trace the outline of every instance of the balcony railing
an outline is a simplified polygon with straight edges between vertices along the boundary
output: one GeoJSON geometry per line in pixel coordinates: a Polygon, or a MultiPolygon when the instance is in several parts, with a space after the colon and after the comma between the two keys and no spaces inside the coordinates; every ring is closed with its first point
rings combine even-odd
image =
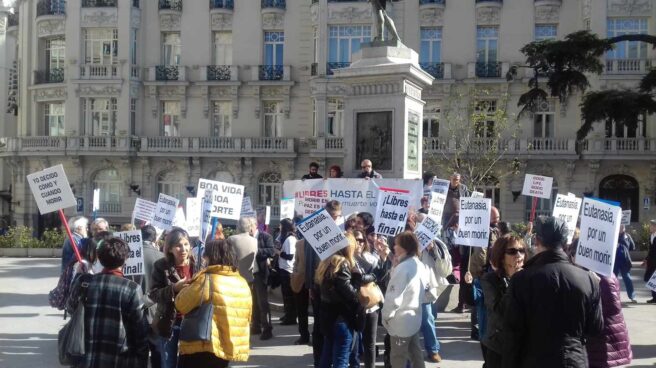
{"type": "Polygon", "coordinates": [[[117,7],[118,0],[82,0],[81,5],[81,6],[85,8],[96,7],[117,7]]]}
{"type": "Polygon", "coordinates": [[[155,67],[155,81],[175,81],[182,80],[180,74],[180,66],[176,65],[160,65],[155,67]]]}
{"type": "Polygon", "coordinates": [[[36,11],[37,17],[47,15],[66,15],[66,0],[40,0],[37,5],[37,9],[36,11]]]}
{"type": "Polygon", "coordinates": [[[63,83],[65,75],[64,68],[52,68],[44,71],[35,71],[34,84],[58,83],[63,83]]]}
{"type": "Polygon", "coordinates": [[[476,3],[503,3],[503,0],[476,0],[476,3]]]}
{"type": "Polygon", "coordinates": [[[345,68],[349,67],[351,63],[349,62],[327,62],[326,67],[326,74],[329,75],[333,75],[334,70],[337,69],[345,68]]]}
{"type": "Polygon", "coordinates": [[[234,0],[209,0],[209,3],[210,9],[234,9],[234,0]]]}
{"type": "Polygon", "coordinates": [[[206,76],[208,81],[226,81],[231,80],[231,66],[227,65],[211,65],[207,67],[207,71],[206,76]]]}
{"type": "Polygon", "coordinates": [[[481,78],[500,78],[501,76],[502,62],[476,62],[475,67],[475,73],[476,77],[481,78]]]}
{"type": "Polygon", "coordinates": [[[224,152],[241,151],[241,139],[237,139],[230,137],[200,137],[198,144],[199,150],[202,152],[224,152]]]}
{"type": "Polygon", "coordinates": [[[272,81],[283,80],[284,70],[284,66],[280,65],[260,65],[259,68],[258,79],[265,81],[272,81]]]}
{"type": "Polygon", "coordinates": [[[569,152],[575,148],[570,144],[574,142],[566,138],[529,138],[527,144],[527,150],[533,152],[569,152]]]}
{"type": "Polygon", "coordinates": [[[444,77],[444,63],[420,63],[421,68],[432,76],[437,79],[443,79],[444,77]]]}
{"type": "Polygon", "coordinates": [[[162,10],[162,9],[171,10],[182,11],[182,5],[183,1],[181,0],[159,0],[159,9],[162,10]]]}
{"type": "Polygon", "coordinates": [[[605,74],[646,74],[650,69],[652,64],[651,60],[645,59],[606,59],[605,64],[605,74]]]}
{"type": "Polygon", "coordinates": [[[18,26],[19,22],[19,13],[17,12],[13,13],[9,13],[7,19],[7,28],[14,27],[18,26]]]}
{"type": "Polygon", "coordinates": [[[93,64],[84,64],[80,66],[80,79],[115,79],[120,77],[120,70],[118,64],[103,65],[93,64]]]}
{"type": "Polygon", "coordinates": [[[264,9],[269,8],[286,9],[286,1],[284,0],[261,0],[261,8],[264,9]]]}
{"type": "Polygon", "coordinates": [[[422,5],[432,4],[445,5],[445,0],[419,0],[419,4],[422,5]]]}
{"type": "Polygon", "coordinates": [[[121,207],[122,207],[120,202],[100,202],[99,204],[100,206],[99,211],[100,213],[111,214],[119,214],[123,211],[121,211],[121,207]]]}

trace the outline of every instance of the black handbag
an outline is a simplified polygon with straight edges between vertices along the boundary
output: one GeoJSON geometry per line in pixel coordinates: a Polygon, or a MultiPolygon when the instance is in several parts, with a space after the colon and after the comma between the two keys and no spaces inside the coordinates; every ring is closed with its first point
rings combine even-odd
{"type": "Polygon", "coordinates": [[[70,366],[77,365],[83,358],[85,354],[85,309],[86,295],[89,284],[90,275],[82,275],[80,282],[80,286],[79,301],[70,319],[61,329],[58,334],[58,355],[60,364],[70,366]]]}
{"type": "Polygon", "coordinates": [[[211,341],[212,329],[212,324],[214,312],[214,307],[211,295],[212,291],[211,276],[206,273],[205,278],[206,282],[209,277],[209,299],[206,303],[202,303],[203,296],[201,293],[201,304],[189,313],[185,314],[181,323],[180,330],[179,340],[184,341],[211,341]]]}

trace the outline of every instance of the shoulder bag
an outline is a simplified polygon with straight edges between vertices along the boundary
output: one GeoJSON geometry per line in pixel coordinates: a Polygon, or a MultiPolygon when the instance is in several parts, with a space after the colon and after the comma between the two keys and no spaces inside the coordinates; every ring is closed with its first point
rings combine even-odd
{"type": "Polygon", "coordinates": [[[370,282],[363,285],[359,288],[358,297],[361,305],[366,309],[372,308],[377,305],[383,300],[383,296],[382,292],[379,287],[375,282],[370,282]]]}
{"type": "Polygon", "coordinates": [[[85,354],[85,305],[87,297],[87,292],[89,285],[90,275],[82,275],[80,281],[80,289],[78,303],[70,319],[62,328],[58,334],[58,355],[60,364],[70,366],[77,365],[83,358],[85,354]]]}
{"type": "Polygon", "coordinates": [[[205,273],[205,281],[209,281],[208,301],[204,303],[202,301],[204,293],[201,292],[201,304],[196,308],[184,316],[181,323],[179,340],[184,341],[211,341],[212,329],[212,324],[214,312],[214,306],[212,302],[212,287],[211,274],[205,273]]]}

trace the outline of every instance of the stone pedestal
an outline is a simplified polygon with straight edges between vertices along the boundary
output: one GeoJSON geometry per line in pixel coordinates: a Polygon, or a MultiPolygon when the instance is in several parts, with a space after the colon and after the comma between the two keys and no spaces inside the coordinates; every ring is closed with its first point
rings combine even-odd
{"type": "Polygon", "coordinates": [[[355,176],[360,170],[360,162],[364,159],[371,159],[375,170],[387,178],[420,178],[422,174],[422,153],[423,149],[422,126],[424,102],[421,98],[422,89],[432,84],[434,78],[420,68],[417,53],[399,43],[375,42],[365,45],[354,57],[353,63],[347,68],[335,70],[334,76],[349,87],[344,107],[344,144],[345,150],[344,171],[350,176],[355,176]]]}

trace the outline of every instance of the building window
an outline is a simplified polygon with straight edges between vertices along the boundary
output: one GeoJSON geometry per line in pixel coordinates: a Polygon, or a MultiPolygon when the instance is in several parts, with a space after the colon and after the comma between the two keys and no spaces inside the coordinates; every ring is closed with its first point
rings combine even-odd
{"type": "Polygon", "coordinates": [[[91,64],[106,65],[118,63],[118,29],[96,28],[87,28],[83,30],[85,46],[85,64],[91,64]]]}
{"type": "Polygon", "coordinates": [[[441,62],[441,49],[442,29],[438,27],[422,27],[420,30],[420,63],[437,63],[441,62]]]}
{"type": "Polygon", "coordinates": [[[100,213],[121,213],[121,181],[117,170],[113,169],[106,169],[97,173],[94,182],[94,189],[100,189],[100,213]]]}
{"type": "Polygon", "coordinates": [[[263,135],[266,137],[282,137],[283,108],[282,102],[276,101],[263,101],[264,121],[264,130],[263,135]]]}
{"type": "Polygon", "coordinates": [[[174,171],[166,171],[168,172],[161,173],[158,177],[157,186],[158,196],[162,193],[176,198],[183,203],[186,198],[186,191],[185,186],[179,173],[174,171]]]}
{"type": "Polygon", "coordinates": [[[180,120],[180,101],[161,101],[162,111],[162,132],[163,136],[167,136],[176,137],[180,136],[179,126],[180,120]]]}
{"type": "Polygon", "coordinates": [[[84,115],[86,121],[90,122],[90,125],[86,125],[91,131],[91,135],[96,136],[111,136],[115,135],[115,130],[117,118],[117,98],[88,98],[82,100],[84,115]]]}
{"type": "Polygon", "coordinates": [[[45,127],[46,135],[51,136],[64,136],[65,134],[64,126],[65,116],[65,108],[63,102],[59,102],[55,103],[46,103],[44,107],[45,127]]]}
{"type": "MultiPolygon", "coordinates": [[[[538,198],[536,205],[535,217],[542,216],[551,216],[553,211],[553,206],[557,196],[558,192],[558,185],[554,178],[552,190],[551,198],[547,199],[543,198],[538,198]]],[[[525,220],[529,222],[532,206],[533,197],[526,197],[525,208],[525,220]]]]}
{"type": "Polygon", "coordinates": [[[180,32],[163,32],[162,35],[162,65],[180,65],[181,57],[181,47],[180,32]]]}
{"type": "Polygon", "coordinates": [[[435,138],[439,137],[440,119],[441,110],[439,106],[433,106],[431,107],[427,106],[424,110],[423,121],[423,137],[428,138],[435,138]]]}
{"type": "Polygon", "coordinates": [[[645,114],[638,114],[638,121],[635,127],[630,127],[624,124],[619,124],[612,120],[606,121],[605,128],[605,132],[606,138],[635,138],[639,137],[643,138],[646,137],[646,118],[645,114]]]}
{"type": "Polygon", "coordinates": [[[264,53],[265,57],[264,62],[265,65],[278,66],[283,66],[284,32],[265,32],[264,37],[264,53]]]}
{"type": "Polygon", "coordinates": [[[220,31],[222,32],[214,32],[213,47],[214,54],[213,55],[213,59],[214,65],[232,65],[233,61],[232,54],[232,32],[220,31]]]}
{"type": "Polygon", "coordinates": [[[497,111],[497,100],[481,100],[476,102],[474,119],[475,121],[475,135],[479,138],[489,138],[494,137],[495,116],[497,111]]]}
{"type": "Polygon", "coordinates": [[[259,197],[259,206],[270,206],[273,208],[277,208],[279,206],[281,193],[281,187],[282,179],[280,173],[276,172],[267,172],[260,176],[258,185],[259,197]]]}
{"type": "Polygon", "coordinates": [[[137,99],[131,97],[130,102],[130,134],[132,135],[136,135],[136,117],[137,103],[137,99]]]}
{"type": "Polygon", "coordinates": [[[534,114],[533,121],[533,136],[536,138],[550,138],[554,137],[555,106],[553,99],[548,101],[543,101],[538,105],[537,110],[534,114]]]}
{"type": "Polygon", "coordinates": [[[498,27],[477,27],[477,62],[482,63],[495,63],[498,59],[498,27]]]}
{"type": "Polygon", "coordinates": [[[557,25],[553,24],[541,24],[539,25],[535,25],[535,29],[534,40],[537,41],[551,40],[555,40],[557,36],[557,25]]]}
{"type": "Polygon", "coordinates": [[[330,97],[327,100],[327,108],[326,131],[326,136],[343,136],[344,110],[344,102],[342,98],[330,97]]]}
{"type": "Polygon", "coordinates": [[[54,39],[49,39],[45,41],[46,70],[51,71],[54,69],[60,69],[64,68],[65,64],[65,38],[56,38],[54,39]]]}
{"type": "Polygon", "coordinates": [[[349,25],[331,26],[329,27],[328,54],[328,63],[350,63],[352,55],[360,50],[362,43],[371,41],[371,26],[367,24],[368,25],[349,25]]]}
{"type": "Polygon", "coordinates": [[[485,197],[490,199],[493,206],[500,208],[500,183],[498,179],[492,176],[488,176],[484,178],[481,190],[485,197]]]}
{"type": "MultiPolygon", "coordinates": [[[[622,35],[637,34],[647,34],[648,26],[647,18],[609,18],[607,21],[607,28],[608,38],[622,35]]],[[[614,45],[614,49],[608,52],[607,58],[612,59],[647,59],[647,43],[636,41],[624,41],[614,45]]]]}
{"type": "Polygon", "coordinates": [[[212,106],[212,135],[220,137],[231,137],[232,102],[227,101],[213,101],[212,106]]]}
{"type": "Polygon", "coordinates": [[[130,56],[130,60],[132,65],[134,65],[138,64],[137,59],[137,30],[135,29],[131,29],[131,39],[130,56]]]}
{"type": "Polygon", "coordinates": [[[317,27],[313,27],[313,62],[318,62],[319,58],[319,34],[318,29],[317,27]]]}

